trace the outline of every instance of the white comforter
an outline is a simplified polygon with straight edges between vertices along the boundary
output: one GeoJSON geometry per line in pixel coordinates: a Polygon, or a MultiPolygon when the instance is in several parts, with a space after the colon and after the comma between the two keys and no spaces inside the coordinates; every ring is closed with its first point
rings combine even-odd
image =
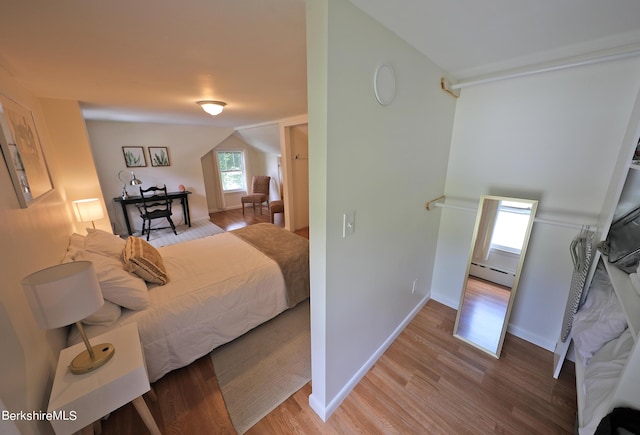
{"type": "MultiPolygon", "coordinates": [[[[137,322],[150,380],[154,382],[170,371],[185,366],[219,346],[232,340],[258,325],[274,317],[286,309],[285,285],[278,264],[253,247],[232,234],[224,233],[200,239],[158,248],[163,258],[170,280],[165,286],[148,286],[152,307],[139,311],[123,310],[123,314],[115,324],[108,328],[101,326],[85,326],[88,336],[93,337],[118,326],[132,322],[137,322]]],[[[72,343],[80,341],[79,333],[74,330],[69,338],[72,343]]]]}

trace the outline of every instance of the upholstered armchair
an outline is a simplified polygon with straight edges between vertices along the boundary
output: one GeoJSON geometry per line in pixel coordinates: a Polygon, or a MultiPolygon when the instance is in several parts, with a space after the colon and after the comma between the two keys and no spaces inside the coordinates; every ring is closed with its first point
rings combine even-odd
{"type": "Polygon", "coordinates": [[[269,206],[270,176],[253,176],[251,184],[251,193],[241,197],[242,208],[243,216],[245,212],[245,204],[252,204],[255,213],[256,204],[260,206],[260,212],[262,215],[262,206],[265,202],[269,211],[270,210],[269,206]]]}

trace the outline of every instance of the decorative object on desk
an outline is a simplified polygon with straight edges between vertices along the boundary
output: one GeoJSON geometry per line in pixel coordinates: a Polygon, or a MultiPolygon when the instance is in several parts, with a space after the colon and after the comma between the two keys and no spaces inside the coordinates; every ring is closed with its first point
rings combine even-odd
{"type": "Polygon", "coordinates": [[[82,337],[87,349],[76,356],[69,366],[72,373],[77,374],[87,373],[102,366],[111,359],[115,351],[114,347],[109,343],[103,343],[92,346],[84,331],[81,320],[97,311],[104,303],[98,280],[92,263],[88,261],[75,261],[50,267],[31,274],[23,279],[22,285],[34,316],[39,326],[44,329],[54,329],[75,323],[82,337]]]}
{"type": "Polygon", "coordinates": [[[148,150],[151,161],[151,165],[154,167],[163,166],[170,166],[170,162],[168,152],[168,147],[148,147],[148,150]]]}
{"type": "Polygon", "coordinates": [[[20,207],[25,208],[29,206],[31,202],[49,191],[53,188],[36,128],[31,112],[17,103],[3,96],[0,96],[0,115],[4,114],[9,130],[3,132],[0,127],[0,143],[7,167],[17,195],[20,207]]]}
{"type": "Polygon", "coordinates": [[[100,219],[104,218],[103,210],[98,198],[87,199],[77,200],[72,202],[74,211],[77,219],[80,222],[91,222],[93,229],[95,229],[95,225],[94,221],[100,219]]]}
{"type": "Polygon", "coordinates": [[[181,183],[178,187],[178,190],[181,192],[185,192],[186,189],[184,185],[182,184],[181,183]]]}
{"type": "Polygon", "coordinates": [[[136,177],[133,171],[125,170],[121,170],[118,174],[118,180],[123,183],[123,187],[121,196],[123,200],[128,198],[127,185],[133,186],[142,184],[142,181],[136,177]],[[123,180],[122,175],[129,172],[130,176],[128,180],[123,180]]]}
{"type": "Polygon", "coordinates": [[[213,116],[216,116],[221,113],[226,105],[226,103],[220,101],[206,100],[203,100],[195,102],[200,105],[204,111],[213,116]]]}
{"type": "Polygon", "coordinates": [[[144,148],[140,146],[123,146],[122,148],[125,161],[127,167],[147,167],[146,158],[144,152],[144,148]]]}

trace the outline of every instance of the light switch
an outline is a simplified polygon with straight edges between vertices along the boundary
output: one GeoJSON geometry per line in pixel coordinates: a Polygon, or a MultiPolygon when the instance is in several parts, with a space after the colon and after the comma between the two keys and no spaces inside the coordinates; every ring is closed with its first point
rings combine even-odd
{"type": "Polygon", "coordinates": [[[355,230],[355,211],[350,211],[343,214],[343,230],[342,237],[345,238],[353,234],[355,230]]]}

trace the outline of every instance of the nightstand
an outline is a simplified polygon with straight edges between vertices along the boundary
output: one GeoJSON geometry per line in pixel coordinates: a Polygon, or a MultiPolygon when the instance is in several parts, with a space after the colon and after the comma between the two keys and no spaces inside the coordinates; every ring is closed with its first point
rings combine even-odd
{"type": "Polygon", "coordinates": [[[75,356],[86,347],[82,342],[61,351],[49,403],[48,412],[54,414],[51,423],[57,435],[70,434],[86,427],[90,427],[104,416],[126,404],[132,402],[151,433],[160,434],[158,427],[141,395],[151,390],[138,333],[137,324],[131,323],[90,339],[92,343],[112,343],[115,348],[115,354],[111,360],[93,372],[77,375],[70,372],[68,365],[75,356]]]}

